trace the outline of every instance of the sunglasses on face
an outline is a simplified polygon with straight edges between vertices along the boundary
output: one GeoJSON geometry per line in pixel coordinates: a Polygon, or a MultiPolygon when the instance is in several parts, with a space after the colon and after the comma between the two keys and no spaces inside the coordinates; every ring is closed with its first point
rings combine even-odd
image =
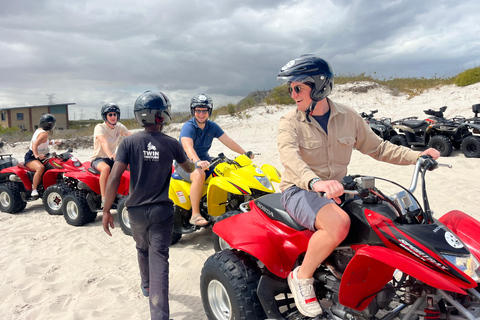
{"type": "Polygon", "coordinates": [[[195,109],[195,113],[198,114],[206,114],[210,111],[206,110],[201,110],[195,109]]]}
{"type": "Polygon", "coordinates": [[[117,113],[108,113],[107,116],[111,117],[116,116],[118,116],[117,113]]]}
{"type": "Polygon", "coordinates": [[[292,87],[288,87],[288,91],[290,95],[294,90],[298,95],[302,90],[303,90],[301,86],[299,85],[294,86],[292,89],[292,87]]]}

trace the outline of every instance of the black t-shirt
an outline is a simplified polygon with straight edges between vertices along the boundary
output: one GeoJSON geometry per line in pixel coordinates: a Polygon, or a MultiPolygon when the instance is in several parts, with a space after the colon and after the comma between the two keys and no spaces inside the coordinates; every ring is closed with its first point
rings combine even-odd
{"type": "Polygon", "coordinates": [[[143,131],[127,137],[122,141],[118,148],[115,160],[130,165],[130,177],[129,198],[126,203],[126,207],[133,207],[158,203],[173,203],[169,198],[168,194],[173,160],[182,163],[187,160],[185,153],[180,143],[175,139],[160,132],[150,133],[152,132],[143,131]]]}

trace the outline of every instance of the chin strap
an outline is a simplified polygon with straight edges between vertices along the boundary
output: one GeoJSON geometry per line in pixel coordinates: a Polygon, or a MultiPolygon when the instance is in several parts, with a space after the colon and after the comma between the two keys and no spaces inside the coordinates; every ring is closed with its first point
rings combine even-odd
{"type": "Polygon", "coordinates": [[[305,112],[306,112],[306,118],[308,122],[311,122],[310,118],[308,117],[312,115],[314,110],[316,106],[318,101],[313,100],[309,107],[305,112]]]}

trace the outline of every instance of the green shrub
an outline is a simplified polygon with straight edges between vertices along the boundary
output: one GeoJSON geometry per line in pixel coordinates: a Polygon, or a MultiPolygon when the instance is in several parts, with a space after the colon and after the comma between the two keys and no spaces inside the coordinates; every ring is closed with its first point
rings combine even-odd
{"type": "Polygon", "coordinates": [[[265,100],[266,104],[273,105],[277,104],[282,105],[287,105],[294,104],[295,102],[291,97],[290,93],[289,93],[286,85],[282,85],[276,87],[272,89],[270,93],[265,100]]]}
{"type": "Polygon", "coordinates": [[[480,67],[476,67],[476,68],[469,69],[461,73],[457,76],[455,80],[455,84],[458,86],[465,86],[480,82],[480,67]]]}
{"type": "Polygon", "coordinates": [[[234,116],[236,112],[236,105],[232,103],[229,103],[226,107],[228,113],[232,116],[234,116]]]}

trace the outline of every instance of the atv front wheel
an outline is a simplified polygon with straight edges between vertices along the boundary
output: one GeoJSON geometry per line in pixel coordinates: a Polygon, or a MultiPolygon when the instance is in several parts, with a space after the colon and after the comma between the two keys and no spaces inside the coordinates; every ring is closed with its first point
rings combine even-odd
{"type": "Polygon", "coordinates": [[[21,211],[25,208],[27,203],[22,199],[21,192],[24,190],[23,185],[13,182],[6,182],[1,184],[0,185],[0,211],[10,213],[17,213],[21,211]]]}
{"type": "Polygon", "coordinates": [[[59,184],[57,185],[53,185],[47,188],[44,193],[42,199],[44,205],[47,212],[51,215],[62,215],[63,213],[62,209],[63,199],[71,190],[67,185],[63,184],[59,184]]]}
{"type": "Polygon", "coordinates": [[[391,137],[390,142],[396,145],[404,146],[406,147],[410,146],[408,144],[407,138],[402,134],[398,134],[391,137]]]}
{"type": "Polygon", "coordinates": [[[453,145],[450,139],[447,137],[443,135],[436,135],[432,137],[431,137],[429,142],[428,145],[430,148],[434,148],[438,150],[439,151],[441,156],[444,157],[450,156],[453,150],[453,145]]]}
{"type": "MultiPolygon", "coordinates": [[[[213,231],[212,238],[215,252],[221,251],[221,250],[225,249],[229,249],[231,248],[229,244],[215,233],[213,231]]],[[[229,211],[217,218],[216,223],[217,223],[223,220],[241,213],[241,211],[235,210],[231,211],[229,211]]]]}
{"type": "Polygon", "coordinates": [[[200,280],[200,284],[202,301],[206,315],[209,320],[220,320],[239,319],[250,320],[265,319],[266,317],[256,292],[260,276],[255,264],[246,253],[239,251],[224,250],[214,254],[207,259],[203,266],[200,280]]]}
{"type": "Polygon", "coordinates": [[[480,136],[471,136],[464,138],[461,144],[461,150],[467,158],[468,157],[475,158],[479,158],[480,156],[480,136]]]}
{"type": "Polygon", "coordinates": [[[91,211],[86,199],[86,195],[83,191],[75,190],[70,194],[64,197],[63,214],[65,219],[67,223],[73,226],[81,226],[87,223],[92,222],[96,219],[97,213],[91,211]]]}
{"type": "Polygon", "coordinates": [[[126,205],[125,207],[125,203],[129,197],[125,197],[119,201],[117,209],[117,213],[119,224],[121,228],[122,231],[127,235],[132,236],[132,232],[130,222],[128,211],[126,205]]]}

